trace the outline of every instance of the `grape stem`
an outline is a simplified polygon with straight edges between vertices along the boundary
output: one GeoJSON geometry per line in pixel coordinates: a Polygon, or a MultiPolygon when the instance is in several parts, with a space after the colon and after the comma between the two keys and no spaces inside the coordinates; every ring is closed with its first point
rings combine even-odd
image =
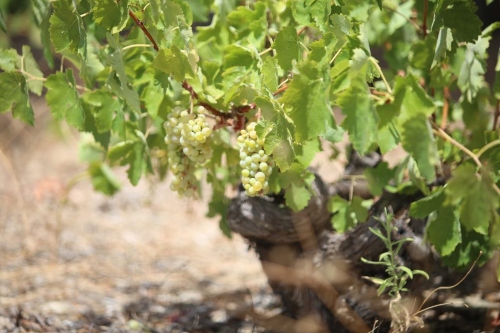
{"type": "MultiPolygon", "coordinates": [[[[470,156],[478,167],[482,168],[483,165],[479,159],[480,156],[487,150],[499,144],[500,144],[500,140],[496,140],[491,142],[487,145],[482,148],[477,155],[451,137],[435,123],[431,121],[431,124],[434,129],[434,134],[449,142],[461,150],[466,154],[470,156]]],[[[494,183],[492,183],[492,187],[495,192],[500,196],[500,188],[494,183]]]]}
{"type": "Polygon", "coordinates": [[[374,65],[377,69],[385,85],[388,92],[388,93],[392,95],[392,90],[386,79],[384,74],[380,66],[375,58],[371,57],[369,57],[369,59],[374,65]]]}
{"type": "Polygon", "coordinates": [[[138,19],[136,15],[130,10],[129,11],[129,16],[133,19],[136,24],[143,32],[153,45],[153,48],[157,51],[159,51],[159,48],[156,42],[150,33],[147,29],[142,21],[138,19]]]}

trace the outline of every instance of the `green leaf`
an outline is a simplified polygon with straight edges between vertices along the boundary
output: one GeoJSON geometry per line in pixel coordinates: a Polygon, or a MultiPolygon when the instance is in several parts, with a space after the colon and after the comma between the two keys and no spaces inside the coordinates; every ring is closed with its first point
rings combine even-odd
{"type": "Polygon", "coordinates": [[[488,172],[482,172],[479,179],[476,174],[476,167],[471,164],[461,164],[452,174],[453,176],[448,183],[446,187],[446,194],[450,205],[460,205],[460,214],[461,222],[467,230],[473,230],[477,233],[487,235],[489,230],[490,223],[493,219],[494,213],[498,207],[500,201],[492,186],[493,182],[488,176],[488,172]]]}
{"type": "Polygon", "coordinates": [[[432,215],[429,219],[426,231],[427,237],[431,243],[442,256],[446,256],[452,253],[460,242],[462,241],[460,223],[453,207],[449,206],[441,206],[435,215],[432,215]]]}
{"type": "Polygon", "coordinates": [[[278,75],[277,68],[278,70],[277,62],[276,58],[271,57],[267,57],[263,62],[261,71],[262,71],[263,82],[266,87],[272,92],[276,91],[278,87],[278,75]]]}
{"type": "Polygon", "coordinates": [[[297,212],[303,209],[307,206],[309,201],[311,197],[311,193],[305,186],[297,185],[294,183],[292,183],[285,193],[285,198],[287,206],[290,207],[293,211],[297,212]]]}
{"type": "Polygon", "coordinates": [[[90,104],[92,107],[92,112],[95,119],[95,123],[97,130],[101,133],[109,131],[111,129],[114,116],[115,112],[121,111],[121,106],[119,102],[110,92],[102,90],[96,90],[89,93],[86,93],[83,97],[86,103],[90,104]]]}
{"type": "Polygon", "coordinates": [[[478,259],[478,264],[481,265],[487,260],[491,251],[490,246],[490,239],[486,236],[472,231],[462,230],[462,242],[458,244],[454,250],[450,255],[442,257],[442,262],[446,265],[458,268],[464,268],[469,267],[471,263],[478,259]]]}
{"type": "Polygon", "coordinates": [[[307,205],[312,195],[310,187],[315,177],[310,171],[297,171],[296,169],[303,169],[299,166],[298,168],[294,168],[279,174],[279,181],[281,186],[285,191],[285,198],[287,206],[296,212],[304,209],[307,205]]]}
{"type": "Polygon", "coordinates": [[[114,0],[94,0],[94,6],[92,9],[94,20],[96,23],[112,33],[116,33],[121,31],[125,27],[129,17],[128,8],[128,0],[122,0],[118,1],[114,0]]]}
{"type": "Polygon", "coordinates": [[[140,105],[139,96],[136,90],[130,89],[122,52],[119,43],[115,40],[114,36],[107,32],[106,37],[111,48],[107,56],[107,62],[111,65],[115,72],[112,72],[108,78],[107,85],[109,85],[112,91],[126,101],[126,102],[135,112],[140,112],[140,105]],[[116,79],[120,82],[118,84],[116,79]]]}
{"type": "MultiPolygon", "coordinates": [[[[34,77],[43,78],[43,74],[39,68],[38,65],[32,55],[30,47],[25,44],[22,48],[22,58],[24,71],[34,77]]],[[[29,90],[36,94],[36,95],[41,96],[43,87],[43,80],[31,80],[28,83],[29,90]]]]}
{"type": "Polygon", "coordinates": [[[308,167],[316,155],[317,153],[321,151],[321,145],[319,139],[313,139],[305,142],[301,145],[294,145],[295,157],[298,163],[304,166],[304,168],[308,167]]]}
{"type": "Polygon", "coordinates": [[[300,46],[296,30],[293,26],[285,26],[277,35],[272,47],[276,50],[277,54],[277,58],[279,66],[285,71],[288,71],[292,69],[292,64],[293,60],[298,60],[300,55],[300,46]]]}
{"type": "Polygon", "coordinates": [[[467,0],[458,1],[446,0],[444,1],[442,16],[444,26],[449,27],[453,34],[454,39],[458,42],[472,42],[476,40],[481,33],[482,22],[481,21],[476,14],[477,8],[473,1],[467,0]]]}
{"type": "Polygon", "coordinates": [[[29,99],[27,86],[25,78],[22,74],[15,72],[2,72],[0,75],[0,114],[5,112],[12,111],[13,117],[18,118],[27,124],[34,125],[34,114],[29,99]]]}
{"type": "Polygon", "coordinates": [[[71,125],[80,130],[83,130],[84,124],[84,111],[78,94],[76,90],[76,85],[72,70],[68,69],[65,73],[60,72],[50,75],[45,83],[47,90],[46,99],[54,118],[59,121],[64,119],[71,125]]]}
{"type": "Polygon", "coordinates": [[[146,170],[147,162],[147,158],[145,155],[145,145],[141,142],[135,142],[133,149],[131,153],[126,160],[129,165],[127,172],[128,177],[132,185],[136,186],[142,176],[146,170]]]}
{"type": "Polygon", "coordinates": [[[442,188],[438,188],[430,195],[417,201],[412,203],[410,209],[410,216],[417,218],[426,218],[435,211],[439,210],[445,200],[444,192],[442,188]]]}
{"type": "Polygon", "coordinates": [[[379,119],[377,139],[382,155],[393,149],[397,147],[397,146],[400,141],[400,137],[395,125],[395,121],[400,111],[401,104],[401,100],[396,100],[391,103],[381,105],[377,105],[376,108],[379,119]]]}
{"type": "Polygon", "coordinates": [[[368,217],[369,205],[365,204],[372,201],[363,201],[363,199],[355,195],[350,202],[338,196],[334,196],[330,198],[328,206],[331,213],[333,213],[331,220],[332,225],[336,231],[342,233],[352,228],[357,224],[361,222],[365,222],[368,217]]]}
{"type": "Polygon", "coordinates": [[[224,50],[224,55],[223,59],[224,69],[237,66],[242,66],[248,68],[252,67],[255,61],[254,56],[250,49],[239,45],[232,44],[227,46],[224,50]]]}
{"type": "Polygon", "coordinates": [[[341,125],[348,130],[350,140],[357,151],[362,155],[368,152],[373,143],[376,141],[378,129],[377,130],[378,118],[373,101],[370,97],[369,89],[365,77],[366,70],[360,72],[352,78],[349,88],[339,95],[338,103],[341,107],[343,113],[346,117],[341,125]]]}
{"type": "Polygon", "coordinates": [[[41,45],[43,46],[43,50],[44,56],[50,68],[53,69],[54,65],[54,59],[52,53],[52,46],[49,29],[50,27],[50,19],[52,11],[51,8],[51,3],[44,0],[31,0],[32,8],[36,23],[40,29],[41,45]]]}
{"type": "Polygon", "coordinates": [[[299,68],[299,74],[295,75],[287,90],[279,101],[284,104],[285,109],[289,115],[296,127],[295,138],[299,143],[312,139],[325,133],[327,127],[331,122],[331,108],[327,99],[328,91],[317,67],[316,63],[308,61],[302,64],[299,68]]]}
{"type": "Polygon", "coordinates": [[[4,31],[5,32],[7,32],[5,20],[2,10],[0,10],[0,29],[4,31]]]}
{"type": "Polygon", "coordinates": [[[20,66],[20,58],[16,50],[11,48],[12,49],[0,49],[0,69],[4,70],[5,71],[14,71],[14,70],[19,68],[20,66]]]}
{"type": "Polygon", "coordinates": [[[86,56],[86,33],[84,29],[82,18],[74,6],[72,0],[59,0],[54,2],[53,3],[54,11],[50,19],[51,24],[49,29],[52,42],[57,52],[61,52],[67,49],[73,52],[80,54],[85,58],[86,56]]]}
{"type": "Polygon", "coordinates": [[[453,39],[453,37],[449,28],[444,27],[440,29],[438,37],[434,55],[432,63],[432,67],[433,67],[442,59],[446,52],[447,51],[451,51],[453,39]]]}
{"type": "Polygon", "coordinates": [[[225,236],[231,239],[232,235],[231,230],[228,224],[227,217],[227,212],[229,204],[229,200],[222,191],[213,191],[212,197],[208,205],[208,211],[206,215],[208,218],[212,218],[218,215],[220,216],[219,227],[225,236]]]}
{"type": "Polygon", "coordinates": [[[382,194],[384,188],[394,176],[394,170],[390,169],[387,162],[381,162],[374,168],[369,168],[365,169],[363,173],[367,180],[370,191],[374,196],[378,196],[382,194]]]}
{"type": "Polygon", "coordinates": [[[154,61],[155,68],[168,74],[172,75],[175,80],[179,82],[183,81],[187,78],[194,78],[195,75],[191,66],[188,59],[187,55],[180,50],[177,46],[173,45],[170,49],[160,49],[154,61]]]}
{"type": "Polygon", "coordinates": [[[276,100],[272,100],[262,97],[257,97],[255,100],[256,105],[261,109],[265,120],[262,121],[257,124],[256,129],[258,137],[265,140],[264,147],[267,154],[272,155],[275,162],[282,172],[288,170],[291,166],[294,160],[295,153],[293,149],[292,140],[293,127],[284,113],[279,104],[276,100]]]}
{"type": "Polygon", "coordinates": [[[107,195],[112,195],[118,191],[121,186],[119,181],[113,173],[111,169],[107,165],[100,162],[94,162],[90,164],[88,171],[91,177],[91,179],[94,189],[103,193],[107,195]]]}
{"type": "Polygon", "coordinates": [[[136,143],[132,140],[125,140],[127,141],[122,141],[117,143],[111,147],[109,149],[107,153],[107,157],[111,162],[115,162],[121,159],[128,157],[128,155],[133,151],[134,143],[136,143]]]}
{"type": "Polygon", "coordinates": [[[483,84],[485,69],[482,64],[479,60],[475,51],[476,49],[474,44],[468,44],[465,54],[465,58],[462,64],[458,78],[457,83],[462,92],[466,97],[469,102],[471,102],[481,88],[483,84]]]}
{"type": "Polygon", "coordinates": [[[403,97],[398,96],[395,98],[402,98],[401,105],[400,115],[397,122],[397,128],[400,134],[403,147],[415,160],[422,176],[428,181],[432,181],[435,177],[435,166],[437,162],[437,152],[432,129],[427,118],[435,111],[435,105],[423,90],[412,75],[408,75],[405,79],[398,78],[396,85],[396,95],[403,94],[403,97]]]}
{"type": "Polygon", "coordinates": [[[103,147],[94,141],[92,135],[88,134],[87,136],[83,135],[79,145],[79,160],[85,162],[89,163],[102,161],[105,155],[105,151],[104,151],[103,147]]]}

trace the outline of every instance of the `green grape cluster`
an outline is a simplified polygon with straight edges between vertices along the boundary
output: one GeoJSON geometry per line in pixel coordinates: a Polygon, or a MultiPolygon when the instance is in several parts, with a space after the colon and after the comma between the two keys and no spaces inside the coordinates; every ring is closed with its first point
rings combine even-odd
{"type": "Polygon", "coordinates": [[[194,173],[198,165],[202,165],[212,157],[213,150],[210,144],[210,138],[212,130],[206,120],[206,116],[202,112],[190,113],[185,110],[174,109],[169,115],[165,124],[166,134],[165,141],[168,146],[168,161],[170,170],[173,175],[172,181],[170,186],[171,190],[176,191],[181,195],[188,197],[192,197],[197,189],[196,182],[197,180],[194,173]]]}
{"type": "Polygon", "coordinates": [[[247,125],[246,130],[241,130],[240,134],[237,139],[240,149],[240,165],[242,169],[241,174],[242,183],[248,196],[253,196],[267,194],[269,190],[269,186],[268,179],[272,172],[272,167],[274,164],[270,156],[266,154],[263,147],[264,141],[258,138],[255,130],[256,122],[252,122],[247,125]]]}

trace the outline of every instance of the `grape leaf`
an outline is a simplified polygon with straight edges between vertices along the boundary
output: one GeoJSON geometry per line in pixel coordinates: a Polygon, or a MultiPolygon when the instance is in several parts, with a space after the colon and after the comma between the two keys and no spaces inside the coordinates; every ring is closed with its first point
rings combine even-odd
{"type": "Polygon", "coordinates": [[[333,213],[331,220],[332,225],[335,231],[342,233],[352,228],[360,222],[365,222],[368,217],[369,205],[360,197],[354,195],[351,201],[345,200],[339,196],[334,196],[330,198],[328,205],[329,211],[333,213]]]}
{"type": "Polygon", "coordinates": [[[84,126],[84,111],[78,94],[76,90],[76,85],[72,70],[68,69],[65,73],[60,72],[50,75],[45,83],[47,90],[46,99],[51,111],[52,116],[59,121],[64,119],[71,125],[80,130],[83,130],[84,126]]]}
{"type": "Polygon", "coordinates": [[[232,44],[227,46],[224,50],[224,55],[223,59],[224,69],[237,66],[241,66],[249,68],[255,63],[254,54],[249,49],[239,45],[232,44]]]}
{"type": "Polygon", "coordinates": [[[332,53],[337,45],[338,44],[338,40],[333,33],[329,32],[324,34],[323,38],[314,42],[310,44],[311,51],[308,57],[308,59],[319,63],[320,66],[323,66],[330,62],[332,53]]]}
{"type": "Polygon", "coordinates": [[[397,128],[400,134],[403,147],[415,160],[422,176],[428,181],[432,181],[435,177],[435,166],[437,162],[437,153],[432,129],[427,119],[435,111],[435,105],[423,90],[412,75],[408,75],[405,79],[399,78],[396,81],[396,94],[403,94],[400,114],[397,121],[397,128]]]}
{"type": "Polygon", "coordinates": [[[301,145],[294,145],[294,148],[296,161],[306,168],[310,165],[317,153],[321,151],[321,145],[319,139],[314,139],[305,142],[301,145]]]}
{"type": "Polygon", "coordinates": [[[325,125],[331,121],[331,109],[327,97],[328,91],[322,78],[315,62],[308,61],[302,64],[299,68],[299,74],[295,75],[284,95],[278,100],[283,103],[285,109],[289,115],[296,127],[295,134],[295,139],[300,143],[309,140],[325,133],[326,129],[325,125]]]}
{"type": "Polygon", "coordinates": [[[5,20],[2,10],[0,10],[0,29],[4,31],[5,32],[7,32],[5,20]]]}
{"type": "Polygon", "coordinates": [[[101,145],[95,142],[91,134],[82,133],[78,151],[79,160],[85,162],[89,163],[102,161],[105,155],[105,151],[101,145]]]}
{"type": "Polygon", "coordinates": [[[252,44],[259,48],[262,47],[262,43],[264,42],[268,26],[266,16],[267,6],[265,2],[256,2],[253,6],[253,10],[244,6],[240,6],[238,7],[227,15],[227,22],[231,27],[235,28],[236,40],[248,39],[252,44]]]}
{"type": "MultiPolygon", "coordinates": [[[[43,74],[39,68],[38,65],[32,55],[30,47],[25,44],[22,48],[22,58],[24,71],[30,75],[34,77],[43,78],[43,74]]],[[[43,87],[43,81],[39,80],[31,80],[28,83],[29,90],[39,96],[41,96],[43,87]]]]}
{"type": "Polygon", "coordinates": [[[89,172],[94,189],[103,193],[107,195],[112,195],[118,191],[121,186],[119,181],[113,173],[111,169],[107,165],[100,162],[94,162],[89,165],[88,173],[89,172]]]}
{"type": "Polygon", "coordinates": [[[458,78],[457,84],[460,88],[462,92],[466,97],[467,101],[471,102],[481,88],[484,80],[485,69],[482,64],[479,60],[475,52],[476,48],[473,44],[468,44],[465,54],[465,58],[462,64],[458,78]]]}
{"type": "Polygon", "coordinates": [[[336,36],[340,43],[344,43],[346,39],[346,38],[350,33],[352,26],[353,26],[350,19],[346,16],[341,14],[332,14],[330,18],[330,19],[332,26],[332,30],[335,36],[336,36]]]}
{"type": "Polygon", "coordinates": [[[232,235],[231,230],[228,224],[227,217],[227,212],[229,204],[228,199],[224,194],[223,190],[217,191],[214,190],[210,201],[208,205],[208,211],[205,215],[209,218],[217,217],[215,216],[220,215],[219,227],[225,236],[231,239],[232,235]]]}
{"type": "Polygon", "coordinates": [[[73,52],[80,54],[85,58],[86,56],[86,33],[84,29],[83,21],[73,4],[72,0],[61,0],[53,2],[54,11],[50,19],[51,24],[49,30],[51,39],[56,51],[61,52],[67,49],[73,52]]]}
{"type": "Polygon", "coordinates": [[[444,192],[442,188],[437,188],[432,194],[412,203],[410,207],[410,216],[417,218],[425,218],[435,211],[439,210],[446,198],[444,192]]]}
{"type": "Polygon", "coordinates": [[[285,198],[287,206],[296,212],[302,210],[307,206],[311,196],[310,186],[314,180],[315,176],[308,171],[297,171],[296,169],[303,169],[301,166],[297,166],[297,168],[293,168],[285,172],[281,173],[279,179],[281,187],[285,190],[285,198]]]}
{"type": "Polygon", "coordinates": [[[119,110],[121,111],[121,106],[119,102],[110,92],[102,90],[97,90],[83,95],[84,101],[92,106],[92,112],[95,119],[95,123],[97,130],[101,133],[109,131],[111,129],[114,116],[115,112],[119,110]]]}
{"type": "Polygon", "coordinates": [[[443,2],[441,16],[442,14],[443,25],[451,29],[454,39],[458,42],[472,42],[476,40],[481,33],[482,22],[481,21],[476,14],[477,8],[473,1],[467,0],[456,1],[450,0],[444,0],[443,2]]]}
{"type": "Polygon", "coordinates": [[[465,226],[467,230],[473,230],[478,233],[487,235],[488,233],[490,222],[499,204],[498,196],[494,191],[492,187],[493,181],[487,176],[488,172],[481,172],[481,178],[476,177],[476,167],[471,164],[463,164],[453,171],[452,176],[446,187],[446,193],[449,203],[455,205],[460,205],[460,213],[461,223],[465,226]]]}
{"type": "Polygon", "coordinates": [[[31,0],[32,8],[36,23],[40,29],[41,45],[43,46],[43,50],[44,56],[51,70],[54,66],[54,59],[52,53],[52,48],[49,29],[50,27],[51,3],[44,0],[31,0]]]}
{"type": "Polygon", "coordinates": [[[434,67],[442,58],[445,55],[446,51],[451,51],[452,44],[453,40],[453,37],[449,28],[443,27],[442,27],[439,32],[439,33],[432,63],[432,67],[434,67]]]}
{"type": "Polygon", "coordinates": [[[384,188],[394,176],[394,170],[389,168],[388,162],[381,162],[374,168],[366,168],[363,173],[367,180],[370,191],[374,196],[378,196],[382,194],[384,188]]]}
{"type": "Polygon", "coordinates": [[[125,160],[125,162],[129,164],[127,171],[128,178],[132,185],[137,185],[142,175],[146,171],[147,163],[147,157],[145,154],[145,147],[142,142],[136,141],[131,152],[125,160]]]}
{"type": "Polygon", "coordinates": [[[472,231],[462,230],[461,235],[462,240],[455,248],[451,254],[442,257],[442,262],[446,265],[458,268],[466,268],[479,257],[478,265],[484,264],[490,256],[483,254],[491,252],[489,237],[472,231]]]}
{"type": "Polygon", "coordinates": [[[379,119],[377,138],[377,141],[382,154],[384,154],[389,151],[397,147],[400,140],[399,134],[395,126],[395,122],[396,118],[399,114],[401,106],[402,98],[402,94],[396,94],[395,99],[392,103],[387,104],[377,105],[376,108],[379,119]]]}
{"type": "Polygon", "coordinates": [[[436,48],[436,39],[433,35],[429,35],[425,39],[416,42],[411,45],[411,56],[410,63],[414,68],[419,69],[424,73],[428,72],[433,64],[433,59],[435,58],[436,48]]]}
{"type": "Polygon", "coordinates": [[[176,46],[174,45],[169,49],[160,49],[154,61],[155,68],[168,74],[172,75],[175,80],[179,82],[183,81],[187,78],[194,78],[195,75],[186,55],[176,46]]]}
{"type": "Polygon", "coordinates": [[[126,102],[135,112],[140,112],[139,94],[128,86],[128,79],[123,58],[123,55],[120,46],[111,33],[106,33],[107,39],[110,46],[113,51],[110,50],[107,56],[107,60],[111,65],[115,72],[110,73],[107,83],[116,94],[126,101],[126,102]],[[117,85],[115,74],[121,84],[117,85]]]}
{"type": "Polygon", "coordinates": [[[122,0],[118,1],[114,0],[94,0],[94,6],[92,9],[94,20],[96,23],[112,33],[116,33],[121,31],[125,27],[129,17],[128,8],[128,0],[122,0]]]}
{"type": "Polygon", "coordinates": [[[288,170],[291,166],[294,160],[295,153],[291,141],[293,128],[280,106],[275,100],[271,100],[263,97],[257,97],[254,101],[261,110],[264,117],[256,126],[256,130],[258,137],[264,139],[264,149],[268,155],[272,154],[275,162],[282,172],[288,170]]]}
{"type": "Polygon", "coordinates": [[[272,57],[268,57],[263,61],[261,70],[264,84],[269,90],[273,92],[277,90],[278,86],[278,74],[277,70],[278,68],[276,58],[272,57]]]}
{"type": "Polygon", "coordinates": [[[34,125],[34,114],[29,99],[27,86],[25,78],[22,74],[15,72],[2,72],[0,75],[0,114],[5,112],[12,111],[13,117],[18,118],[27,124],[34,125]]]}
{"type": "Polygon", "coordinates": [[[296,30],[293,26],[286,26],[278,33],[274,42],[272,48],[276,50],[277,54],[277,58],[279,66],[285,71],[291,70],[293,60],[298,60],[300,56],[300,46],[296,30]]]}
{"type": "Polygon", "coordinates": [[[351,82],[349,88],[339,95],[338,103],[342,109],[343,114],[347,116],[343,121],[342,126],[347,129],[350,140],[357,151],[362,155],[366,153],[375,141],[377,137],[377,128],[378,118],[374,104],[369,95],[369,89],[365,78],[366,68],[366,64],[363,69],[351,78],[351,82]]]}
{"type": "Polygon", "coordinates": [[[12,48],[10,49],[0,49],[0,69],[4,70],[5,71],[13,71],[18,68],[20,67],[20,58],[16,50],[12,48]]]}
{"type": "Polygon", "coordinates": [[[427,238],[430,242],[442,256],[446,256],[452,253],[460,242],[461,242],[462,238],[460,223],[457,216],[455,214],[455,209],[450,206],[440,206],[435,215],[431,215],[429,219],[426,231],[427,238]]]}

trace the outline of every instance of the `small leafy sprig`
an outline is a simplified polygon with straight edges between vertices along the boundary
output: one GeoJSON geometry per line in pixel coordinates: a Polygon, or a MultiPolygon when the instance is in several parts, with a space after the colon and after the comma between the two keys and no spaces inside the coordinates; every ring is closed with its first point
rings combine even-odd
{"type": "Polygon", "coordinates": [[[408,279],[412,279],[416,275],[421,275],[429,279],[428,273],[421,270],[413,270],[399,263],[397,259],[398,254],[405,243],[413,241],[413,238],[406,237],[396,240],[391,236],[395,228],[392,223],[394,218],[394,214],[385,210],[382,218],[376,218],[380,223],[382,230],[369,227],[369,229],[372,233],[381,239],[388,250],[381,254],[378,261],[373,261],[361,258],[362,262],[369,264],[386,266],[386,272],[389,276],[385,279],[370,277],[365,277],[379,286],[378,293],[380,295],[389,288],[388,295],[394,299],[400,299],[402,292],[407,291],[406,284],[408,279]]]}

